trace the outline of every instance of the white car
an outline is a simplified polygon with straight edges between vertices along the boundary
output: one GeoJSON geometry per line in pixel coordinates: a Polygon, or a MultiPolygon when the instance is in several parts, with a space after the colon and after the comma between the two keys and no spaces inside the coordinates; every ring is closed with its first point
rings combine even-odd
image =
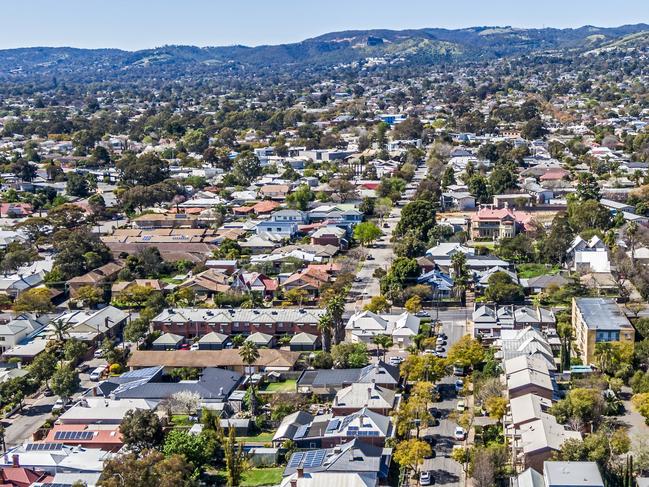
{"type": "Polygon", "coordinates": [[[465,408],[466,408],[465,404],[466,403],[462,400],[457,403],[456,410],[460,412],[464,412],[465,408]]]}
{"type": "Polygon", "coordinates": [[[190,350],[193,351],[199,350],[199,345],[196,341],[196,343],[194,343],[190,346],[190,350]]]}
{"type": "Polygon", "coordinates": [[[404,360],[404,358],[399,356],[393,356],[389,358],[389,364],[395,366],[401,364],[404,360]]]}
{"type": "Polygon", "coordinates": [[[421,486],[428,486],[432,485],[433,481],[432,477],[431,472],[427,471],[422,471],[420,475],[420,477],[419,482],[421,486]]]}
{"type": "Polygon", "coordinates": [[[68,402],[63,400],[64,399],[58,399],[54,404],[52,407],[52,413],[60,412],[64,411],[68,402]]]}
{"type": "Polygon", "coordinates": [[[455,428],[454,434],[454,438],[459,441],[463,441],[464,440],[466,436],[466,431],[461,427],[459,426],[455,428]]]}

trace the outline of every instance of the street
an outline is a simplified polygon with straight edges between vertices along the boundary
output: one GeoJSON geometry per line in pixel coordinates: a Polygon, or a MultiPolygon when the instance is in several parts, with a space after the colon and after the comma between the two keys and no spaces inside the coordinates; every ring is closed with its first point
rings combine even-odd
{"type": "Polygon", "coordinates": [[[53,404],[57,401],[58,397],[54,395],[49,397],[42,396],[34,400],[26,400],[23,412],[14,414],[10,420],[5,419],[3,422],[10,423],[5,430],[5,440],[7,447],[19,445],[31,439],[31,437],[46,420],[50,417],[53,404]]]}
{"type": "Polygon", "coordinates": [[[357,274],[356,280],[353,284],[349,295],[359,299],[345,305],[349,316],[355,312],[362,310],[363,306],[368,303],[372,297],[380,295],[380,286],[379,279],[373,276],[375,270],[381,268],[387,271],[394,257],[393,248],[391,241],[393,231],[400,218],[401,213],[401,209],[397,207],[393,209],[388,217],[383,221],[389,225],[389,228],[381,228],[385,235],[372,247],[367,249],[367,255],[373,256],[372,260],[365,259],[360,270],[357,274]]]}
{"type": "MultiPolygon", "coordinates": [[[[435,457],[431,459],[426,459],[419,471],[430,471],[435,481],[435,485],[460,486],[463,475],[462,466],[450,457],[454,445],[462,444],[453,437],[457,424],[448,417],[455,411],[459,399],[454,388],[455,377],[450,375],[440,380],[442,397],[439,402],[433,404],[434,408],[440,411],[441,415],[439,426],[422,429],[421,436],[432,435],[436,441],[434,448],[435,457]]],[[[461,337],[465,334],[465,323],[463,319],[458,321],[443,321],[443,331],[448,337],[447,349],[461,337]]]]}

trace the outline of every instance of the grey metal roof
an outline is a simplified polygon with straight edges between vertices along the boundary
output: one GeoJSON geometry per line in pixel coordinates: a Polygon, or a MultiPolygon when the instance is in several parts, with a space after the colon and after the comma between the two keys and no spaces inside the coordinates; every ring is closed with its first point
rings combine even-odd
{"type": "Polygon", "coordinates": [[[604,487],[604,483],[598,467],[596,463],[583,461],[575,462],[562,462],[546,461],[543,468],[548,487],[559,487],[569,485],[572,487],[604,487]]]}
{"type": "Polygon", "coordinates": [[[217,368],[206,368],[198,381],[167,382],[153,382],[157,375],[150,374],[140,379],[135,379],[131,382],[122,383],[110,394],[117,399],[132,398],[151,399],[165,399],[180,391],[189,391],[198,393],[203,400],[220,401],[225,401],[236,388],[241,380],[242,375],[236,372],[217,368]]]}
{"type": "Polygon", "coordinates": [[[607,298],[596,297],[594,298],[576,298],[576,305],[581,313],[586,324],[589,329],[602,330],[618,330],[622,328],[629,328],[631,324],[615,301],[607,298]]]}

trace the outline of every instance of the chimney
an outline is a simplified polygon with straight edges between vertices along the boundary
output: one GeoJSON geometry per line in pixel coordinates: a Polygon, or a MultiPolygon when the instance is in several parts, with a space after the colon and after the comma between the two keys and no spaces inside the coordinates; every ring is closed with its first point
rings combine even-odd
{"type": "Polygon", "coordinates": [[[302,467],[298,467],[297,470],[297,478],[303,478],[304,476],[304,468],[302,467]]]}
{"type": "Polygon", "coordinates": [[[298,480],[296,479],[291,479],[290,482],[290,487],[297,487],[298,484],[298,480]]]}
{"type": "Polygon", "coordinates": [[[19,455],[18,454],[14,454],[13,456],[12,454],[12,465],[15,469],[16,468],[20,467],[19,459],[19,455]]]}

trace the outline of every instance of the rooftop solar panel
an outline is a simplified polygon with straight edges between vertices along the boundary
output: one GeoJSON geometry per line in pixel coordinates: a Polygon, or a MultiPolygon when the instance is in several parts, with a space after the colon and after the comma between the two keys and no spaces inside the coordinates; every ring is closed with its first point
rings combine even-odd
{"type": "Polygon", "coordinates": [[[289,462],[288,467],[293,468],[297,468],[300,464],[305,455],[304,452],[297,452],[295,453],[294,453],[289,462]]]}

